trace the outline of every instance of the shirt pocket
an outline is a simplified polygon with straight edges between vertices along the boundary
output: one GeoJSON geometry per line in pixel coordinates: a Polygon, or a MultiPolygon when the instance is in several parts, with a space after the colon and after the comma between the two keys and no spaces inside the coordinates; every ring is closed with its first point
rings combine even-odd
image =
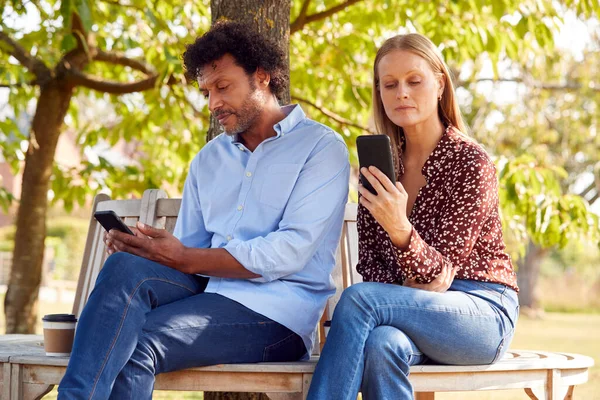
{"type": "Polygon", "coordinates": [[[261,203],[279,210],[284,208],[290,196],[297,179],[302,164],[294,164],[286,163],[284,164],[272,164],[267,169],[267,175],[263,181],[259,199],[261,203]]]}

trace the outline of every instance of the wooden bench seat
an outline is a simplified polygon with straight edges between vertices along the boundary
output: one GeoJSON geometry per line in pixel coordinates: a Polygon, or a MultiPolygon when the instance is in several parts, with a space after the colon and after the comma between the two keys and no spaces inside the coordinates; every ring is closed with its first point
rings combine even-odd
{"type": "MultiPolygon", "coordinates": [[[[435,392],[516,389],[524,389],[531,399],[571,399],[574,385],[585,383],[588,379],[588,369],[594,362],[590,357],[574,354],[510,350],[497,364],[469,366],[421,365],[411,367],[410,379],[420,400],[434,400],[435,392]]],[[[265,392],[273,399],[302,399],[306,397],[318,356],[318,346],[310,361],[301,362],[218,365],[172,372],[158,375],[155,390],[255,392],[265,392]]],[[[3,400],[39,399],[61,381],[69,358],[45,357],[42,335],[0,335],[0,393],[3,400]]],[[[127,224],[133,225],[138,219],[145,223],[173,231],[180,204],[180,199],[167,199],[164,191],[148,190],[141,200],[111,200],[105,195],[96,196],[94,210],[113,210],[124,219],[127,224]]],[[[338,257],[338,262],[333,275],[338,291],[329,301],[323,320],[330,319],[343,288],[361,280],[354,268],[357,259],[356,205],[348,203],[338,257]]],[[[106,257],[102,240],[103,230],[92,217],[90,225],[73,311],[77,316],[81,312],[106,257]]]]}

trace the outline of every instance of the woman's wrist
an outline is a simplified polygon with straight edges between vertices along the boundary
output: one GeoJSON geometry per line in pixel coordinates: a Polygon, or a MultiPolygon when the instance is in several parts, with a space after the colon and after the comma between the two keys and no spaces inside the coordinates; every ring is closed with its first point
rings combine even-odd
{"type": "Polygon", "coordinates": [[[405,250],[409,247],[413,228],[409,222],[407,226],[396,229],[392,235],[390,235],[391,240],[395,247],[399,248],[401,250],[405,250]]]}

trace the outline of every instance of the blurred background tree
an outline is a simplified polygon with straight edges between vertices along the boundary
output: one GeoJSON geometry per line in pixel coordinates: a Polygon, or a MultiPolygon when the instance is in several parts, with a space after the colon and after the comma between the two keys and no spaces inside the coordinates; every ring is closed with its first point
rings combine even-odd
{"type": "MultiPolygon", "coordinates": [[[[249,20],[266,30],[279,29],[276,36],[289,51],[291,72],[290,100],[301,103],[311,117],[341,132],[351,148],[351,162],[356,163],[355,136],[370,132],[371,69],[375,51],[384,39],[398,32],[417,31],[430,37],[439,46],[450,66],[457,74],[463,105],[473,129],[472,134],[498,157],[503,215],[508,239],[513,243],[523,271],[531,264],[527,258],[536,249],[563,245],[572,239],[597,241],[598,223],[585,200],[597,196],[597,186],[590,189],[589,170],[597,162],[595,133],[597,129],[597,64],[586,53],[586,68],[555,48],[554,37],[568,13],[581,20],[596,19],[600,8],[597,0],[555,2],[503,0],[490,3],[477,0],[427,2],[417,1],[305,0],[282,4],[291,12],[268,14],[273,4],[255,0],[202,2],[198,1],[93,0],[0,1],[0,86],[6,89],[9,112],[0,113],[1,154],[15,172],[23,171],[22,192],[14,196],[0,188],[0,205],[7,207],[18,200],[13,266],[5,304],[7,333],[31,332],[37,320],[35,305],[40,282],[48,204],[62,204],[68,211],[101,190],[115,197],[137,196],[148,187],[162,187],[176,193],[181,190],[189,161],[206,141],[211,120],[195,87],[184,78],[180,57],[186,45],[207,29],[216,16],[249,20]],[[81,162],[68,168],[54,157],[59,136],[67,130],[75,133],[81,162]],[[514,82],[517,95],[512,102],[502,103],[480,94],[481,82],[514,82]],[[115,161],[104,156],[100,149],[123,141],[128,142],[127,158],[115,161]],[[487,64],[490,74],[482,76],[487,64]]],[[[522,297],[536,284],[523,286],[522,297]]]]}

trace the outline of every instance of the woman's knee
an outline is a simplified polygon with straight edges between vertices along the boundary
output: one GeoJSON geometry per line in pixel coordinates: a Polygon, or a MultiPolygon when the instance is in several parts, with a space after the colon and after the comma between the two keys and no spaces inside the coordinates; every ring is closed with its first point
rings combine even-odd
{"type": "Polygon", "coordinates": [[[364,282],[362,283],[358,283],[350,286],[343,291],[339,301],[335,309],[335,313],[340,314],[348,312],[365,311],[371,308],[370,305],[370,299],[373,293],[374,285],[381,285],[377,283],[364,282]]]}
{"type": "Polygon", "coordinates": [[[416,358],[421,356],[422,354],[411,341],[405,333],[396,328],[389,326],[377,326],[370,334],[365,345],[365,362],[373,361],[372,362],[384,365],[388,362],[396,364],[400,363],[407,366],[411,365],[415,362],[416,358]]]}

